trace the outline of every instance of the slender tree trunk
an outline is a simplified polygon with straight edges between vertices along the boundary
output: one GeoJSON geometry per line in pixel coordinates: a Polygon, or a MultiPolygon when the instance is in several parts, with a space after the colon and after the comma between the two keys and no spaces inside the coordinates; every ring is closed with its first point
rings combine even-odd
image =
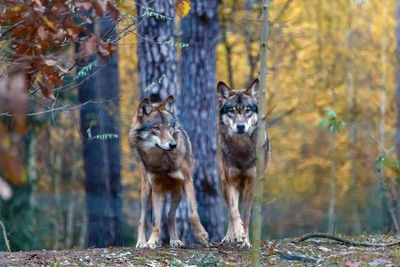
{"type": "Polygon", "coordinates": [[[200,219],[208,234],[211,242],[219,241],[222,237],[220,188],[217,168],[216,151],[217,147],[216,134],[216,121],[217,115],[216,111],[217,99],[215,84],[216,62],[216,46],[218,35],[218,1],[193,0],[190,13],[183,19],[181,24],[183,41],[190,46],[182,49],[182,88],[180,102],[181,111],[180,116],[183,127],[187,132],[191,140],[196,163],[196,167],[193,176],[200,219]]]}
{"type": "Polygon", "coordinates": [[[335,229],[335,209],[336,187],[336,153],[335,146],[336,138],[335,133],[331,133],[330,147],[331,155],[331,160],[330,181],[330,194],[329,199],[328,220],[328,233],[333,233],[335,229]]]}
{"type": "Polygon", "coordinates": [[[396,144],[397,156],[400,161],[400,0],[396,0],[396,19],[397,23],[396,32],[397,41],[396,50],[397,59],[396,74],[397,85],[396,88],[396,98],[397,112],[396,133],[396,144]]]}
{"type": "MultiPolygon", "coordinates": [[[[388,42],[387,37],[385,34],[386,27],[384,25],[383,30],[383,34],[381,42],[381,65],[382,71],[381,75],[380,96],[380,108],[379,131],[379,154],[384,156],[385,150],[385,124],[386,102],[386,93],[387,71],[387,48],[388,42]]],[[[384,169],[383,167],[378,170],[378,181],[379,185],[378,194],[380,206],[379,208],[380,210],[378,216],[382,228],[387,222],[386,217],[387,211],[386,213],[387,200],[385,196],[386,192],[386,188],[384,180],[384,169]]],[[[387,17],[387,4],[386,0],[382,2],[383,13],[383,17],[387,17]]]]}
{"type": "Polygon", "coordinates": [[[59,145],[53,145],[51,155],[52,153],[52,161],[53,159],[52,166],[54,167],[53,172],[53,179],[55,206],[55,215],[53,223],[54,223],[54,240],[53,249],[56,250],[61,249],[62,240],[64,236],[63,213],[62,215],[63,208],[61,204],[61,179],[62,173],[61,175],[62,167],[61,155],[58,149],[59,145]]]}
{"type": "MultiPolygon", "coordinates": [[[[222,14],[221,17],[221,30],[222,38],[224,45],[226,57],[226,64],[228,73],[228,77],[229,83],[231,88],[235,88],[234,83],[233,77],[232,62],[232,47],[230,43],[227,38],[227,34],[228,26],[230,23],[229,19],[231,15],[232,14],[222,14]]],[[[223,0],[221,4],[223,8],[224,10],[225,8],[224,2],[223,0]]]]}
{"type": "Polygon", "coordinates": [[[66,221],[66,231],[64,247],[68,249],[72,247],[74,239],[73,240],[74,234],[74,224],[75,214],[76,198],[75,187],[77,179],[77,169],[76,163],[78,160],[78,156],[75,151],[76,143],[75,138],[73,134],[71,134],[71,146],[73,150],[69,152],[73,155],[71,155],[71,161],[73,164],[71,167],[71,172],[70,177],[68,181],[67,193],[68,197],[66,201],[67,202],[66,221]]]}
{"type": "Polygon", "coordinates": [[[265,148],[266,142],[265,138],[266,134],[265,124],[266,100],[267,72],[268,73],[267,59],[269,28],[269,12],[270,0],[263,0],[262,5],[262,26],[261,31],[260,54],[260,86],[258,94],[258,104],[259,102],[258,111],[259,117],[257,129],[256,156],[256,175],[254,195],[252,234],[253,245],[252,266],[255,267],[260,265],[261,226],[262,206],[264,171],[265,148]]]}
{"type": "MultiPolygon", "coordinates": [[[[94,101],[102,103],[90,103],[81,107],[81,134],[83,145],[84,166],[86,177],[85,181],[86,195],[86,206],[88,226],[88,246],[103,247],[113,245],[122,245],[122,239],[121,225],[122,209],[120,171],[119,113],[119,89],[118,64],[118,55],[115,51],[106,63],[97,57],[96,65],[92,70],[95,75],[90,78],[90,73],[85,77],[83,82],[79,87],[79,98],[80,102],[94,101]],[[112,138],[94,138],[105,134],[113,134],[112,138]]],[[[106,18],[99,21],[100,36],[106,39],[111,38],[112,40],[116,38],[116,31],[114,23],[111,18],[106,18]]],[[[77,68],[81,69],[82,65],[77,68]]]]}
{"type": "Polygon", "coordinates": [[[352,22],[353,16],[352,12],[353,12],[352,5],[349,5],[348,10],[348,27],[346,41],[347,50],[348,54],[347,63],[347,70],[346,74],[348,97],[348,107],[350,115],[349,131],[350,153],[350,175],[351,177],[349,193],[351,197],[352,230],[352,234],[359,234],[361,231],[360,216],[358,208],[357,195],[357,187],[358,181],[357,177],[356,154],[355,146],[356,134],[356,127],[355,123],[356,111],[355,106],[356,94],[356,90],[353,71],[352,56],[355,51],[353,51],[352,41],[353,35],[352,22]]]}
{"type": "MultiPolygon", "coordinates": [[[[244,29],[245,39],[245,43],[247,54],[247,62],[249,66],[250,70],[249,71],[249,75],[247,80],[247,84],[250,84],[253,79],[254,79],[256,66],[257,62],[257,57],[252,55],[252,46],[251,48],[252,41],[252,37],[254,34],[251,29],[251,27],[246,27],[245,25],[244,29]]],[[[255,0],[246,0],[246,9],[245,18],[243,22],[244,24],[248,22],[246,19],[251,17],[251,11],[255,0]]],[[[231,88],[234,88],[232,84],[231,88]]]]}

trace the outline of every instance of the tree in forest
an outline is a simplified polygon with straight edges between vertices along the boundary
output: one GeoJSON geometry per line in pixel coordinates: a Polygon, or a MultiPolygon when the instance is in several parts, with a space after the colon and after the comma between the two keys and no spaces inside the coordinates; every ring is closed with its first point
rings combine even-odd
{"type": "MultiPolygon", "coordinates": [[[[79,86],[79,100],[83,105],[80,110],[81,120],[81,136],[83,144],[83,151],[85,175],[86,201],[86,207],[88,226],[88,246],[104,247],[109,246],[122,245],[122,210],[120,164],[119,116],[119,87],[118,64],[118,55],[115,51],[106,62],[98,57],[93,57],[90,66],[84,62],[78,64],[78,73],[86,73],[83,81],[79,86]]],[[[99,20],[99,33],[102,39],[116,40],[116,33],[115,22],[107,16],[99,20]]],[[[93,23],[88,30],[94,31],[93,23]]]]}
{"type": "Polygon", "coordinates": [[[268,140],[266,130],[266,91],[268,67],[267,63],[268,53],[269,25],[270,0],[263,0],[261,8],[262,8],[262,21],[260,43],[260,88],[258,91],[258,113],[260,116],[257,123],[256,157],[256,171],[254,195],[252,235],[253,243],[252,262],[252,266],[255,267],[260,265],[260,256],[262,220],[261,216],[262,212],[261,207],[262,209],[263,191],[263,183],[265,172],[265,157],[266,145],[268,140]]]}
{"type": "MultiPolygon", "coordinates": [[[[178,57],[176,48],[175,25],[175,6],[173,0],[159,1],[153,1],[137,0],[138,28],[138,43],[137,47],[139,75],[140,79],[140,94],[141,98],[151,96],[152,101],[159,101],[171,94],[177,98],[178,94],[178,57]],[[147,16],[151,12],[152,16],[147,16]]],[[[176,217],[176,227],[179,238],[186,243],[190,243],[193,239],[191,235],[186,202],[184,197],[177,210],[176,217]]],[[[162,239],[166,242],[168,226],[167,228],[166,220],[162,220],[163,235],[162,239]]],[[[170,200],[168,197],[165,202],[164,215],[165,218],[169,208],[170,200]]],[[[176,113],[179,113],[179,107],[177,107],[176,113]]]]}
{"type": "MultiPolygon", "coordinates": [[[[110,42],[104,41],[92,31],[84,40],[79,40],[79,34],[86,31],[82,24],[91,22],[109,12],[116,21],[119,12],[112,2],[95,0],[65,1],[30,0],[24,1],[12,0],[3,1],[0,13],[0,39],[2,43],[0,67],[1,67],[0,88],[0,112],[6,120],[2,120],[0,124],[0,140],[11,140],[11,145],[4,146],[5,142],[0,143],[0,171],[7,181],[20,187],[15,189],[15,200],[26,208],[30,209],[29,213],[20,213],[21,217],[33,218],[31,211],[37,211],[32,205],[32,189],[38,182],[34,181],[35,157],[35,140],[30,140],[33,136],[31,125],[25,116],[42,114],[55,110],[62,110],[57,104],[57,95],[61,91],[59,87],[64,86],[65,78],[70,75],[77,62],[66,52],[75,41],[81,45],[81,49],[75,60],[95,54],[106,59],[115,48],[110,42]],[[92,10],[91,14],[82,22],[79,12],[92,10]],[[24,155],[26,159],[29,173],[21,165],[24,155]],[[42,109],[37,114],[33,111],[36,104],[42,109]],[[45,104],[39,103],[35,102],[40,96],[45,104]],[[22,135],[28,139],[24,145],[22,135]],[[7,122],[11,122],[12,127],[6,127],[7,122]],[[27,100],[32,100],[33,104],[27,100]],[[29,109],[31,113],[27,114],[29,109]]],[[[18,232],[24,235],[32,236],[32,224],[26,220],[19,220],[14,213],[14,218],[25,224],[20,226],[14,223],[14,232],[18,232]]],[[[55,174],[54,186],[57,190],[61,177],[55,174]]],[[[60,155],[52,157],[52,163],[59,163],[60,155]]],[[[17,242],[29,243],[21,239],[16,238],[17,242]]],[[[20,250],[23,246],[17,245],[13,248],[20,250]]],[[[56,116],[51,115],[54,125],[56,116]]],[[[31,238],[32,243],[38,242],[31,238]]]]}
{"type": "Polygon", "coordinates": [[[216,136],[216,115],[217,96],[215,92],[216,54],[216,46],[218,35],[218,1],[193,0],[189,14],[181,21],[182,42],[190,45],[182,50],[182,59],[181,66],[182,86],[179,105],[181,110],[180,115],[181,122],[190,137],[196,162],[196,166],[193,177],[201,222],[209,234],[211,242],[220,241],[222,233],[219,180],[217,170],[216,151],[217,147],[216,136]]]}
{"type": "Polygon", "coordinates": [[[177,53],[175,45],[176,41],[175,34],[175,8],[173,0],[159,1],[151,1],[137,0],[137,12],[139,20],[138,27],[138,62],[140,81],[140,93],[141,97],[147,97],[153,94],[159,94],[163,100],[170,94],[177,96],[178,89],[177,66],[177,53]],[[151,16],[146,16],[150,12],[154,14],[151,16]]]}

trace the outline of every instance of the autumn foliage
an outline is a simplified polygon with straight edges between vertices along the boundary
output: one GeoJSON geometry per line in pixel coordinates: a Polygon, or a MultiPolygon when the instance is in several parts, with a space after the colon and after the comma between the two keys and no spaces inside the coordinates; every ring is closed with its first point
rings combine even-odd
{"type": "Polygon", "coordinates": [[[44,0],[32,0],[26,1],[6,0],[0,14],[0,25],[3,29],[0,39],[10,39],[10,44],[11,51],[9,60],[11,70],[25,73],[27,90],[36,82],[45,97],[53,98],[54,86],[62,83],[61,75],[68,73],[71,69],[65,69],[61,62],[57,61],[58,55],[67,44],[74,42],[82,42],[80,56],[83,58],[96,53],[105,59],[116,49],[111,43],[101,40],[98,35],[91,33],[81,41],[80,34],[87,32],[85,25],[93,23],[95,19],[104,16],[108,11],[114,20],[118,19],[119,13],[117,8],[112,3],[105,0],[84,0],[68,1],[56,0],[52,1],[44,0]]]}
{"type": "Polygon", "coordinates": [[[26,116],[28,108],[28,97],[38,91],[51,100],[55,100],[54,94],[55,86],[62,84],[62,77],[70,72],[79,61],[95,54],[106,60],[115,49],[112,40],[106,41],[101,39],[98,34],[89,32],[87,28],[99,18],[109,14],[115,22],[119,16],[119,11],[113,3],[106,0],[51,0],[6,0],[1,2],[0,13],[0,40],[5,53],[1,67],[2,74],[0,80],[0,112],[3,116],[4,123],[0,125],[0,140],[7,140],[0,144],[0,169],[4,170],[5,178],[13,184],[22,185],[27,178],[23,172],[22,161],[21,136],[26,132],[26,116]],[[75,64],[68,66],[59,57],[73,43],[79,43],[80,51],[74,59],[75,64]],[[10,133],[14,133],[14,138],[9,138],[10,133]]]}

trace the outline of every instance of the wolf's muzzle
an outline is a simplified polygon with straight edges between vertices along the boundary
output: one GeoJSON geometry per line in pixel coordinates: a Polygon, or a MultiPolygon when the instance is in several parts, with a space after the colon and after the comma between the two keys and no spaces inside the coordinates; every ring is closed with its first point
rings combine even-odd
{"type": "Polygon", "coordinates": [[[245,125],[243,124],[237,124],[236,126],[237,132],[238,134],[242,134],[245,133],[245,125]]]}

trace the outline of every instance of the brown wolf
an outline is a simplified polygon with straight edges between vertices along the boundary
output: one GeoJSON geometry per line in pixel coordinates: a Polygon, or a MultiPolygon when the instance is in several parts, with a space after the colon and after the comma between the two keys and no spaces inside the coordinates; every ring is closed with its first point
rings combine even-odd
{"type": "Polygon", "coordinates": [[[174,97],[170,95],[160,103],[151,103],[150,98],[144,98],[140,104],[138,110],[134,116],[129,135],[132,146],[136,151],[140,159],[141,183],[141,201],[142,207],[138,230],[138,239],[136,247],[141,248],[147,247],[154,248],[161,246],[161,217],[166,194],[171,192],[171,206],[168,215],[168,225],[171,247],[181,247],[185,245],[179,239],[176,232],[175,220],[176,210],[180,203],[185,191],[188,200],[189,218],[196,240],[203,244],[208,244],[208,234],[203,227],[199,219],[195,197],[195,193],[191,174],[195,163],[189,138],[178,122],[174,115],[174,97]],[[151,236],[147,242],[145,235],[145,220],[147,208],[151,198],[153,216],[151,236]]]}
{"type": "MultiPolygon", "coordinates": [[[[255,79],[247,89],[232,90],[224,83],[220,81],[217,86],[219,105],[219,130],[218,139],[220,147],[218,155],[218,166],[220,174],[221,184],[223,196],[229,210],[229,220],[227,232],[222,242],[238,242],[242,247],[251,248],[248,235],[250,218],[253,199],[253,194],[256,169],[256,132],[258,117],[257,92],[259,85],[258,79],[255,79]],[[238,208],[239,196],[242,192],[242,218],[238,208]]],[[[266,134],[265,139],[265,172],[270,162],[271,152],[268,136],[266,134]]]]}

